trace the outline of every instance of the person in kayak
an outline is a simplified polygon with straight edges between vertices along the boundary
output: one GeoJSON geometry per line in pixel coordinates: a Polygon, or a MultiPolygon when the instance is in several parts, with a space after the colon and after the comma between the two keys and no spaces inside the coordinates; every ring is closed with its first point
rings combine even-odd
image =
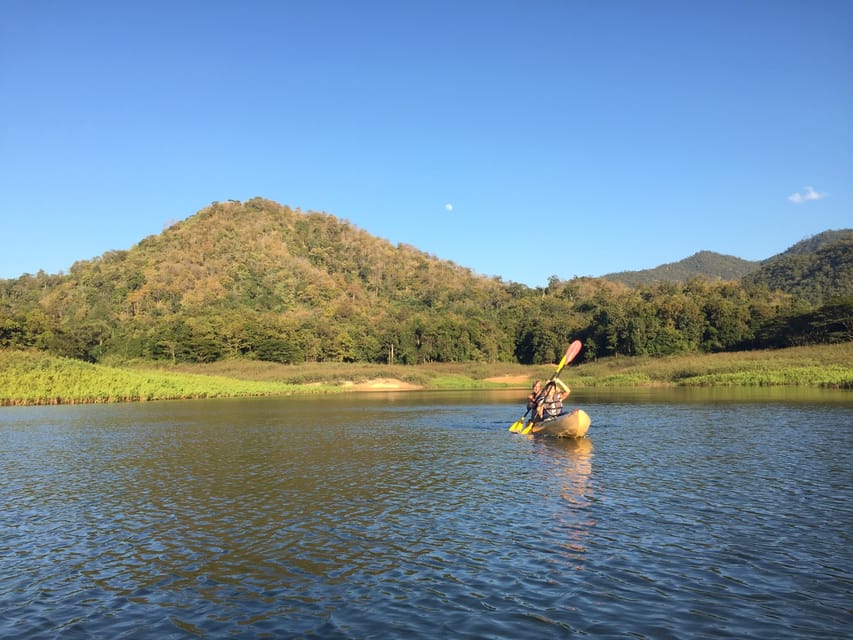
{"type": "Polygon", "coordinates": [[[563,394],[568,395],[570,391],[567,385],[558,378],[548,381],[543,391],[541,381],[538,380],[534,383],[532,392],[528,397],[527,409],[533,411],[532,421],[539,422],[548,418],[555,417],[561,414],[563,394]]]}
{"type": "Polygon", "coordinates": [[[536,380],[533,384],[532,391],[527,398],[527,408],[528,412],[533,411],[537,407],[538,399],[541,394],[542,390],[542,384],[540,380],[536,380]]]}

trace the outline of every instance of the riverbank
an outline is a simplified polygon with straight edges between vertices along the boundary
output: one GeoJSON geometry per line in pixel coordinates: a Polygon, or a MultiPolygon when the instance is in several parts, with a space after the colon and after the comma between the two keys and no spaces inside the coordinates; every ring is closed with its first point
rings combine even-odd
{"type": "MultiPolygon", "coordinates": [[[[91,364],[38,352],[0,350],[0,406],[126,402],[200,398],[436,389],[525,388],[535,379],[548,378],[554,371],[553,365],[527,366],[510,363],[435,363],[416,366],[345,363],[312,363],[290,365],[253,361],[231,361],[202,364],[171,365],[149,362],[91,364]]],[[[613,358],[566,368],[561,377],[573,387],[726,386],[792,386],[853,389],[853,342],[769,351],[683,355],[664,358],[613,358]]]]}

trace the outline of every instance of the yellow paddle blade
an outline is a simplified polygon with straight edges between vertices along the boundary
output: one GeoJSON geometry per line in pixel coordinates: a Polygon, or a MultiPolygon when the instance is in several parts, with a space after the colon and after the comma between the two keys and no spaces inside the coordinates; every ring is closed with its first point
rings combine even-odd
{"type": "Polygon", "coordinates": [[[511,432],[520,432],[523,427],[523,419],[520,419],[512,424],[509,428],[510,433],[511,432]]]}
{"type": "Polygon", "coordinates": [[[522,434],[529,434],[531,431],[533,426],[533,422],[531,420],[521,431],[522,434]]]}

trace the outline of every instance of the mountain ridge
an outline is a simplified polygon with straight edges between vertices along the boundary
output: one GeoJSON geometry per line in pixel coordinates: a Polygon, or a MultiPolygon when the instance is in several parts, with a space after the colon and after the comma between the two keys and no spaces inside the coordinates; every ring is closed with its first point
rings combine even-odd
{"type": "Polygon", "coordinates": [[[826,231],[800,241],[785,251],[762,262],[758,270],[745,276],[743,280],[745,284],[780,290],[813,304],[819,304],[831,298],[853,297],[853,229],[826,231]]]}
{"type": "MultiPolygon", "coordinates": [[[[599,276],[588,276],[626,284],[630,286],[639,286],[663,282],[684,282],[694,277],[702,277],[719,280],[739,280],[757,272],[763,267],[787,257],[813,253],[839,241],[853,240],[853,229],[825,230],[804,238],[778,254],[754,261],[706,249],[701,250],[680,260],[643,269],[612,272],[599,276]]],[[[186,218],[172,223],[159,234],[147,236],[128,249],[109,250],[99,256],[76,261],[69,270],[47,275],[61,277],[83,264],[102,260],[155,244],[162,235],[182,228],[196,220],[200,220],[210,216],[218,209],[224,207],[247,207],[272,206],[290,214],[305,216],[324,216],[350,229],[346,235],[359,235],[387,245],[390,250],[406,250],[466,271],[471,275],[488,280],[504,282],[500,275],[487,276],[477,273],[473,269],[422,251],[415,246],[404,243],[396,245],[332,214],[290,207],[259,197],[244,201],[232,200],[224,202],[214,202],[186,218]]],[[[286,225],[293,230],[296,218],[291,218],[286,225]]],[[[318,255],[316,248],[313,254],[300,256],[309,259],[318,255]]]]}
{"type": "MultiPolygon", "coordinates": [[[[207,362],[236,358],[289,362],[312,361],[412,363],[479,361],[556,362],[569,339],[582,339],[585,357],[605,355],[663,355],[688,350],[712,351],[789,343],[793,340],[843,340],[845,304],[818,318],[790,317],[793,310],[803,313],[799,297],[815,307],[849,289],[853,237],[830,235],[817,242],[818,251],[793,253],[758,265],[756,273],[777,279],[745,285],[739,280],[692,276],[679,286],[662,283],[635,286],[603,278],[550,279],[547,287],[534,288],[478,273],[405,244],[394,245],[328,213],[297,210],[260,197],[243,202],[215,203],[124,250],[107,252],[96,258],[75,262],[66,275],[28,274],[14,280],[0,280],[0,347],[33,348],[93,361],[112,358],[207,362]],[[807,262],[806,281],[796,275],[807,262]],[[812,277],[821,281],[810,289],[812,277]]],[[[731,268],[756,267],[747,261],[701,251],[685,261],[696,272],[726,263],[731,268]]]]}
{"type": "Polygon", "coordinates": [[[703,250],[676,262],[668,263],[647,269],[617,272],[602,275],[602,278],[634,286],[646,285],[658,282],[683,282],[695,277],[702,277],[723,280],[740,280],[744,278],[751,282],[768,284],[768,278],[761,275],[769,266],[783,264],[793,258],[812,255],[827,251],[839,245],[844,246],[853,242],[853,229],[828,230],[805,238],[792,245],[782,252],[758,261],[750,261],[738,257],[707,250],[703,250]]]}
{"type": "Polygon", "coordinates": [[[685,281],[693,277],[705,277],[726,280],[736,280],[757,269],[762,264],[758,261],[750,261],[733,256],[706,250],[702,250],[676,262],[667,263],[651,268],[639,270],[617,272],[606,274],[602,278],[635,286],[657,282],[676,282],[685,281]]]}

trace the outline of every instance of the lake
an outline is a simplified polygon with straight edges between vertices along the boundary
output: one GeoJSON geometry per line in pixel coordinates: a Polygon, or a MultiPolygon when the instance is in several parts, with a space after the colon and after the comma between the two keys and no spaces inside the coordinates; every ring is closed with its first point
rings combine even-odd
{"type": "Polygon", "coordinates": [[[589,437],[580,441],[537,440],[506,430],[523,412],[524,391],[409,392],[259,399],[0,409],[0,638],[547,638],[581,636],[600,638],[848,638],[853,618],[853,395],[849,392],[784,390],[708,390],[575,391],[570,400],[593,417],[589,437]]]}

